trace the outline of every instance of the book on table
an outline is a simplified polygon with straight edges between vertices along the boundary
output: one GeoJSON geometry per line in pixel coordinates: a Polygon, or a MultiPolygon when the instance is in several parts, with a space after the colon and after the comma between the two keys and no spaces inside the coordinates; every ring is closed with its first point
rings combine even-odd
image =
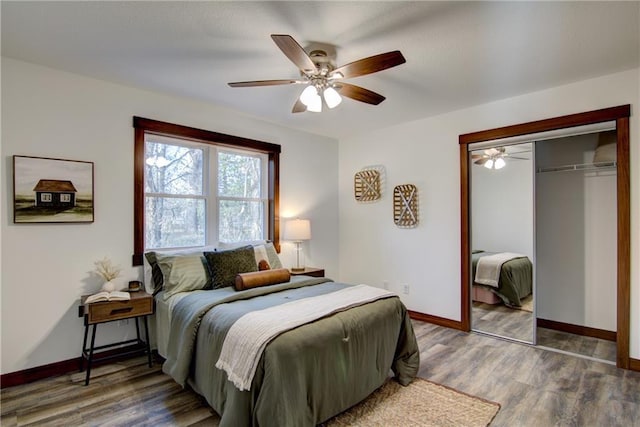
{"type": "Polygon", "coordinates": [[[89,304],[97,302],[114,301],[124,301],[132,299],[128,292],[118,291],[106,292],[108,291],[103,291],[89,296],[85,299],[85,304],[89,304]]]}

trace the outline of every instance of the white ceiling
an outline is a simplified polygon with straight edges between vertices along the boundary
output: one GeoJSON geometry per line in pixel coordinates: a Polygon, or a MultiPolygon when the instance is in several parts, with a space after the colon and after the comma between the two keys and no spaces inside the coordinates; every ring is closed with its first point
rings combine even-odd
{"type": "Polygon", "coordinates": [[[640,2],[328,2],[18,2],[2,1],[2,55],[109,81],[210,102],[289,127],[338,138],[571,82],[638,67],[640,55],[640,2]],[[291,108],[303,87],[297,85],[231,89],[226,83],[232,81],[299,78],[299,72],[270,39],[272,33],[292,35],[303,47],[313,41],[337,45],[338,66],[367,56],[398,49],[404,54],[407,63],[375,74],[347,80],[388,97],[381,105],[373,106],[348,99],[335,109],[321,113],[291,113],[291,108]]]}

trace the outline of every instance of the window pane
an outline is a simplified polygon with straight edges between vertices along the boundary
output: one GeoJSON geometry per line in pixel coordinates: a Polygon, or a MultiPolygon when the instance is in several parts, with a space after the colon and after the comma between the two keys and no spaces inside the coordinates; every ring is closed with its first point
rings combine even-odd
{"type": "Polygon", "coordinates": [[[152,197],[146,197],[145,248],[158,248],[200,246],[205,246],[205,199],[152,197]]]}
{"type": "Polygon", "coordinates": [[[145,145],[145,192],[168,194],[195,195],[202,195],[203,187],[203,162],[204,154],[203,149],[194,148],[147,141],[145,145]]]}
{"type": "Polygon", "coordinates": [[[250,240],[259,240],[264,238],[263,230],[264,218],[263,202],[253,201],[240,201],[220,200],[219,240],[225,242],[234,242],[250,240]]]}
{"type": "Polygon", "coordinates": [[[257,198],[261,198],[261,162],[259,157],[243,155],[235,153],[225,152],[220,152],[218,158],[218,192],[220,196],[230,197],[257,198]]]}

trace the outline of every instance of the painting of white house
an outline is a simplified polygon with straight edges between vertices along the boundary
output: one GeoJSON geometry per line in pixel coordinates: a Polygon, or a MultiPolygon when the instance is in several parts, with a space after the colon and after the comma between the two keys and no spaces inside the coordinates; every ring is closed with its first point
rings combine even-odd
{"type": "Polygon", "coordinates": [[[93,179],[93,162],[22,156],[15,155],[13,159],[14,185],[14,223],[29,223],[40,222],[51,223],[94,222],[93,179]]]}

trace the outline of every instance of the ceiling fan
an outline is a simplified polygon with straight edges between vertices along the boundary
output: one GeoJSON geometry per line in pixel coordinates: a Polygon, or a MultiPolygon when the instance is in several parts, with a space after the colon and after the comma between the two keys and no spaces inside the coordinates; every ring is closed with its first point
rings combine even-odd
{"type": "Polygon", "coordinates": [[[471,154],[475,164],[483,166],[489,169],[501,169],[506,165],[505,158],[521,160],[527,160],[529,158],[513,156],[513,154],[517,154],[529,152],[530,151],[523,151],[515,153],[507,153],[505,147],[499,147],[495,148],[486,149],[482,154],[471,154]]]}
{"type": "Polygon", "coordinates": [[[232,87],[245,87],[300,84],[307,86],[303,91],[293,107],[292,112],[297,113],[306,111],[321,112],[323,103],[330,108],[336,107],[342,100],[342,96],[373,105],[377,105],[384,101],[385,97],[377,93],[355,85],[343,82],[343,79],[357,77],[381,71],[407,62],[399,50],[376,55],[358,60],[336,68],[326,51],[321,49],[313,50],[308,53],[298,44],[294,38],[288,35],[272,34],[271,38],[286,56],[300,69],[301,79],[260,80],[256,81],[234,82],[227,83],[232,87]]]}

